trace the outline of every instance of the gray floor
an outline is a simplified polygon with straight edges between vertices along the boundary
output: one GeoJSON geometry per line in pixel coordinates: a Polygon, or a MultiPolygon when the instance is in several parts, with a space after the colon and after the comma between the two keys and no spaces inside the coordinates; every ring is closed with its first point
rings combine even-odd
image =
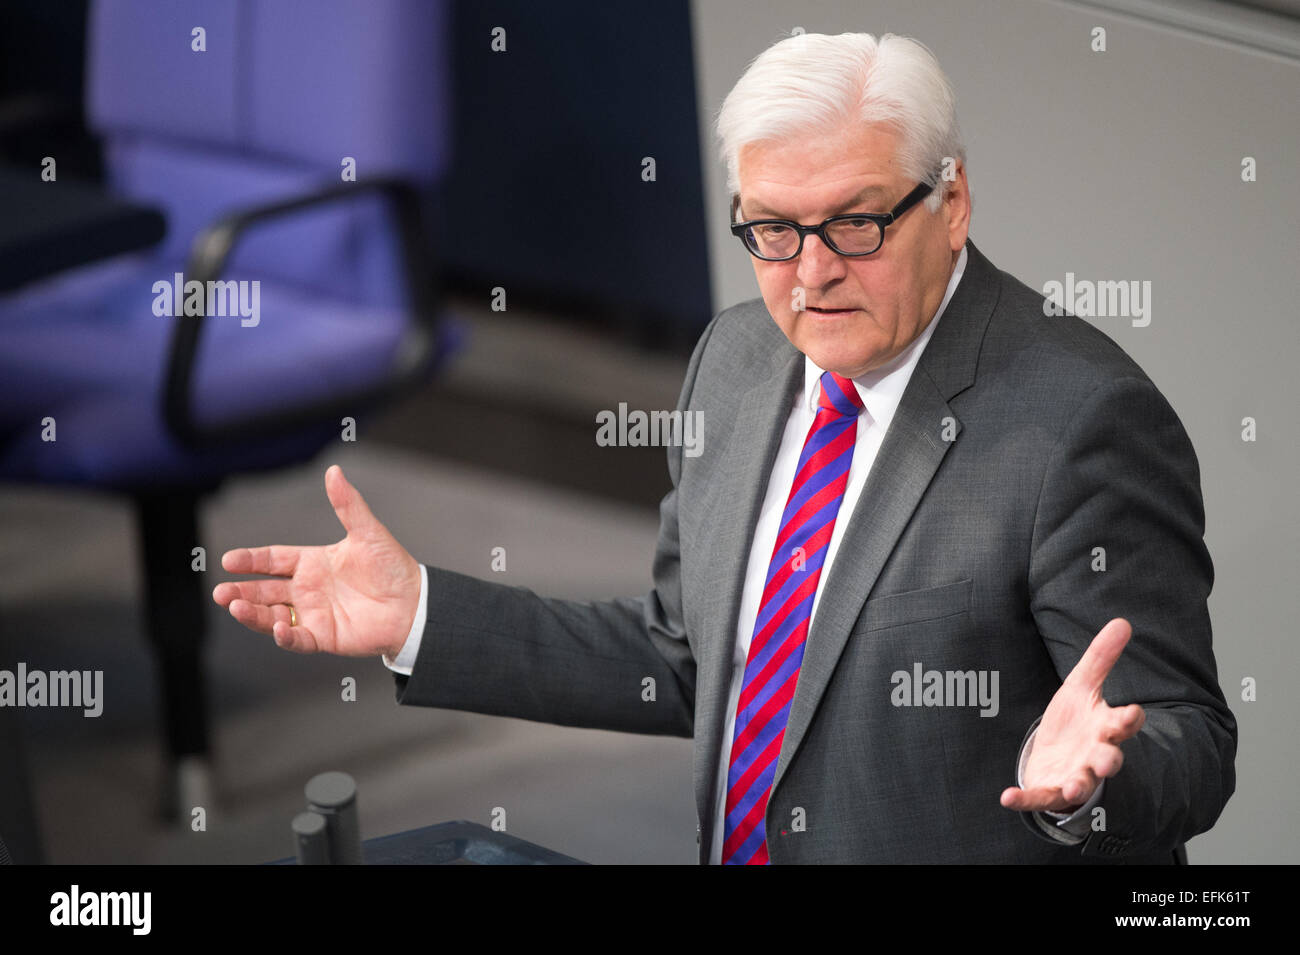
{"type": "MultiPolygon", "coordinates": [[[[302,785],[317,771],[344,769],[359,780],[364,836],[377,836],[456,818],[488,823],[497,806],[506,810],[507,832],[574,856],[599,863],[694,863],[696,848],[689,740],[634,736],[395,705],[391,677],[379,661],[297,656],[238,626],[215,604],[210,609],[210,662],[217,731],[218,792],[203,833],[165,825],[156,816],[162,768],[151,660],[141,635],[140,582],[131,512],[123,499],[74,492],[0,487],[0,620],[13,657],[39,669],[104,669],[105,713],[96,720],[62,709],[19,710],[48,862],[249,863],[290,855],[289,821],[302,807],[302,785]],[[358,701],[342,702],[339,683],[346,675],[357,678],[358,701]]],[[[646,590],[657,520],[652,510],[363,438],[292,471],[233,480],[209,503],[203,517],[211,584],[229,577],[219,568],[220,553],[229,547],[276,542],[324,545],[342,535],[322,488],[325,467],[338,462],[378,515],[419,560],[557,595],[585,600],[646,590]],[[507,574],[492,574],[489,554],[496,545],[506,548],[507,574]]],[[[644,397],[643,407],[672,407],[683,362],[661,359],[649,375],[640,356],[604,354],[598,364],[610,383],[604,391],[586,375],[578,389],[542,389],[583,416],[618,393],[644,397]]],[[[501,323],[479,336],[457,384],[470,391],[501,369],[482,349],[503,353],[501,323]]],[[[557,383],[564,369],[529,361],[527,348],[513,362],[557,383]]]]}

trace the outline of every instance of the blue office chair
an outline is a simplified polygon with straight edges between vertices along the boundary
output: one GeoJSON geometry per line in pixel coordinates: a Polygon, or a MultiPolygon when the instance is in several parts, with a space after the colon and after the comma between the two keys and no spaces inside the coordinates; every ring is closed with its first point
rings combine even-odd
{"type": "Polygon", "coordinates": [[[209,748],[201,649],[212,579],[191,569],[199,501],[230,475],[286,467],[306,461],[340,437],[342,417],[359,415],[431,376],[457,347],[460,326],[441,316],[421,207],[448,163],[446,7],[430,0],[149,0],[98,0],[88,27],[88,115],[104,142],[108,186],[115,194],[164,211],[166,238],[149,253],[124,256],[27,286],[0,301],[0,480],[99,489],[132,496],[141,532],[149,635],[156,650],[173,780],[172,812],[194,804],[206,787],[209,748]],[[173,289],[198,281],[205,315],[175,314],[173,289]]]}

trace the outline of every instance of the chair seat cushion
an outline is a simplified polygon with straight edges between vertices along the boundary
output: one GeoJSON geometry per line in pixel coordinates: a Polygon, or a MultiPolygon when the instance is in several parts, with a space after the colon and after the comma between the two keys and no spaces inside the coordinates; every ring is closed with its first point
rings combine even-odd
{"type": "MultiPolygon", "coordinates": [[[[337,421],[295,435],[193,453],[174,439],[163,422],[162,390],[176,318],[154,315],[155,281],[175,281],[155,263],[134,259],[85,270],[73,280],[45,283],[0,306],[0,385],[5,393],[0,419],[0,478],[117,487],[192,483],[237,470],[271,468],[306,459],[342,431],[337,421]],[[42,440],[44,418],[54,418],[56,441],[42,440]]],[[[371,386],[386,377],[409,318],[398,309],[346,305],[283,282],[260,281],[256,289],[256,325],[245,326],[239,314],[206,318],[196,363],[193,406],[196,420],[212,424],[285,408],[371,386]]],[[[244,303],[252,306],[254,286],[246,284],[244,303]]]]}

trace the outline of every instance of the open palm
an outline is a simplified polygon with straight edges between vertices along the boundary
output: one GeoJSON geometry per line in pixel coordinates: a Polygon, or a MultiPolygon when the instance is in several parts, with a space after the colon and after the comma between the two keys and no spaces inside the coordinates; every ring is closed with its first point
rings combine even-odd
{"type": "Polygon", "coordinates": [[[1102,685],[1132,636],[1131,625],[1122,618],[1112,619],[1094,638],[1085,653],[1052,698],[1037,729],[1024,772],[1024,788],[1011,787],[1003,791],[1001,805],[1020,811],[1072,811],[1086,802],[1101,780],[1116,775],[1124,762],[1120,744],[1138,733],[1145,721],[1145,712],[1139,704],[1111,708],[1102,697],[1102,685]]]}
{"type": "Polygon", "coordinates": [[[300,653],[324,652],[347,656],[397,655],[415,618],[420,588],[419,564],[372,514],[361,496],[335,464],[325,472],[326,493],[347,536],[328,546],[273,545],[230,550],[222,556],[222,567],[232,573],[269,575],[271,579],[225,582],[214,587],[213,599],[245,627],[274,637],[278,646],[300,653]],[[290,624],[296,611],[296,625],[290,624]]]}

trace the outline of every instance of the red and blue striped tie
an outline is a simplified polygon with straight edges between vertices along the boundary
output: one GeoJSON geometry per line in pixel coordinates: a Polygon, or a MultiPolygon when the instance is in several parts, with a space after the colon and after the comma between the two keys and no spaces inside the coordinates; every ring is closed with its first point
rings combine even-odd
{"type": "Polygon", "coordinates": [[[803,655],[815,594],[829,543],[847,483],[857,434],[857,417],[864,406],[852,381],[829,371],[822,374],[819,407],[800,456],[770,563],[748,654],[737,710],[728,776],[722,864],[767,864],[769,860],[764,818],[803,655]]]}

